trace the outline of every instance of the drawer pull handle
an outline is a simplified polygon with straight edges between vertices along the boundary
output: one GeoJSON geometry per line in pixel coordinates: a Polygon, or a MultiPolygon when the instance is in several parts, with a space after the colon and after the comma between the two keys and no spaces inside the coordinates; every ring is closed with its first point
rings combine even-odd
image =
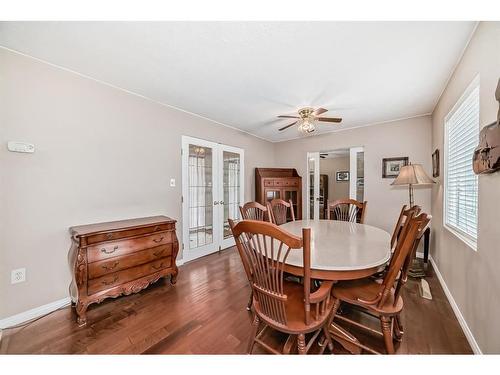
{"type": "Polygon", "coordinates": [[[160,226],[156,226],[154,229],[154,231],[159,231],[161,229],[160,226]]]}
{"type": "Polygon", "coordinates": [[[111,233],[107,233],[106,236],[107,239],[111,239],[113,236],[113,234],[111,233]]]}
{"type": "Polygon", "coordinates": [[[103,265],[102,268],[109,271],[109,270],[113,270],[119,263],[117,260],[115,263],[114,261],[114,264],[110,266],[106,265],[103,265]]]}
{"type": "Polygon", "coordinates": [[[104,280],[103,279],[102,284],[108,286],[106,285],[111,285],[117,282],[118,280],[118,275],[115,275],[115,276],[112,281],[108,281],[104,280]]]}
{"type": "Polygon", "coordinates": [[[111,254],[115,252],[118,248],[119,247],[118,245],[116,246],[111,250],[109,251],[105,248],[101,248],[101,252],[107,254],[111,254]]]}
{"type": "Polygon", "coordinates": [[[152,268],[153,268],[157,270],[158,270],[164,267],[163,261],[160,265],[154,265],[153,263],[152,268]]]}
{"type": "Polygon", "coordinates": [[[158,239],[154,239],[152,240],[156,243],[159,243],[163,241],[164,237],[163,236],[158,239]]]}
{"type": "Polygon", "coordinates": [[[159,256],[164,252],[164,249],[162,249],[158,251],[153,253],[153,255],[158,257],[159,256]]]}

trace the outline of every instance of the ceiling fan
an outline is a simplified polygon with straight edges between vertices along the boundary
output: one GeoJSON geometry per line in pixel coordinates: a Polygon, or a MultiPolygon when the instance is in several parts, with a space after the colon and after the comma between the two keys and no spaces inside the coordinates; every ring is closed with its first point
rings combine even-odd
{"type": "Polygon", "coordinates": [[[279,129],[279,131],[282,131],[298,123],[299,123],[298,130],[304,133],[310,133],[315,131],[315,127],[314,122],[319,121],[323,122],[336,123],[340,123],[343,118],[320,117],[318,116],[328,111],[328,110],[323,108],[319,108],[315,109],[310,107],[306,107],[298,110],[298,116],[283,115],[279,115],[278,118],[290,118],[297,119],[296,121],[286,126],[279,129]]]}

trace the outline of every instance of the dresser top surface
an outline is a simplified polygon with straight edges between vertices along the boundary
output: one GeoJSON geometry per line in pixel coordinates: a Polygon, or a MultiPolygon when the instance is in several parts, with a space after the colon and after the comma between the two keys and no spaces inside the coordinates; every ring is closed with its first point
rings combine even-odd
{"type": "Polygon", "coordinates": [[[119,230],[140,227],[145,227],[157,224],[171,223],[175,223],[177,221],[167,216],[159,215],[161,216],[154,216],[150,217],[138,218],[116,221],[99,223],[84,225],[74,226],[69,228],[71,234],[75,236],[82,236],[102,232],[119,230]]]}

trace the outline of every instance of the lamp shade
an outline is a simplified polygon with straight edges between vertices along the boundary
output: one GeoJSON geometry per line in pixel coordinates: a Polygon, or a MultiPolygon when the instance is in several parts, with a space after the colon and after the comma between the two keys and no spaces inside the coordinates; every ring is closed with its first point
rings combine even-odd
{"type": "Polygon", "coordinates": [[[403,166],[400,170],[398,177],[395,179],[391,185],[424,185],[436,183],[426,173],[423,168],[421,164],[410,164],[412,165],[403,166]]]}

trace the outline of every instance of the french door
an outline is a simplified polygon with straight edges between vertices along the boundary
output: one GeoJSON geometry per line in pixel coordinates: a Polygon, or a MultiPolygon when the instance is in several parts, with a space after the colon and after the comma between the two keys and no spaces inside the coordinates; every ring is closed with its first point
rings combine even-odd
{"type": "Polygon", "coordinates": [[[229,226],[228,219],[238,220],[240,218],[239,207],[243,201],[244,187],[244,153],[242,149],[190,137],[182,136],[182,174],[183,246],[183,260],[188,261],[234,245],[234,240],[229,226]]]}

